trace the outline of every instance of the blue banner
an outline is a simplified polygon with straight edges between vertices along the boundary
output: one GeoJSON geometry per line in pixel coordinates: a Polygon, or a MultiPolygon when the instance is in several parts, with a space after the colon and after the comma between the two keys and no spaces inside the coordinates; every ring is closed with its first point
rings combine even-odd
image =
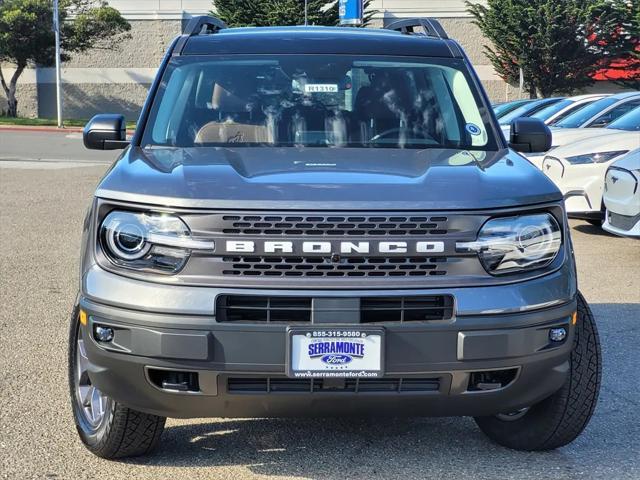
{"type": "Polygon", "coordinates": [[[363,0],[339,0],[339,16],[341,25],[361,25],[363,20],[363,0]]]}

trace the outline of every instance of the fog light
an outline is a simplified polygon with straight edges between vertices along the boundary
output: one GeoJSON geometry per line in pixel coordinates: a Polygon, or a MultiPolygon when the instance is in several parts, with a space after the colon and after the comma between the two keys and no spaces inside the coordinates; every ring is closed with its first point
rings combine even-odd
{"type": "Polygon", "coordinates": [[[561,342],[565,340],[567,335],[567,330],[563,327],[559,327],[561,328],[554,328],[550,329],[549,333],[549,337],[551,341],[556,342],[561,342]]]}
{"type": "Polygon", "coordinates": [[[114,332],[112,328],[98,325],[96,325],[94,331],[95,339],[101,342],[110,342],[114,336],[114,332]]]}

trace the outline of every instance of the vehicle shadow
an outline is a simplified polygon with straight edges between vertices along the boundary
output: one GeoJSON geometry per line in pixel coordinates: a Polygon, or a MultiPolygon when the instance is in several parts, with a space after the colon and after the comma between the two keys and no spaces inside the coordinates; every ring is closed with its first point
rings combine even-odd
{"type": "MultiPolygon", "coordinates": [[[[163,437],[161,448],[154,456],[134,462],[157,466],[245,466],[252,474],[330,480],[340,480],[358,478],[426,478],[437,472],[434,478],[443,478],[448,473],[457,472],[456,478],[463,477],[462,472],[470,468],[469,457],[482,456],[492,457],[511,456],[513,452],[488,442],[470,418],[324,418],[318,419],[235,419],[169,427],[163,437]]],[[[563,452],[544,454],[562,459],[563,452]]]]}
{"type": "Polygon", "coordinates": [[[600,226],[593,225],[585,222],[586,223],[574,224],[571,228],[579,232],[591,235],[603,236],[606,237],[619,238],[619,237],[606,231],[600,226]]]}
{"type": "Polygon", "coordinates": [[[125,463],[162,467],[242,467],[253,474],[328,480],[383,478],[521,479],[538,478],[567,478],[639,478],[640,466],[634,458],[635,443],[629,438],[637,438],[638,426],[632,419],[640,405],[637,400],[640,396],[638,374],[627,357],[640,341],[640,330],[636,322],[640,315],[640,303],[610,304],[592,304],[600,334],[604,364],[601,395],[594,417],[585,432],[569,446],[551,452],[517,452],[499,446],[489,441],[470,418],[333,418],[311,419],[252,419],[170,420],[157,453],[151,456],[129,459],[125,463]]]}

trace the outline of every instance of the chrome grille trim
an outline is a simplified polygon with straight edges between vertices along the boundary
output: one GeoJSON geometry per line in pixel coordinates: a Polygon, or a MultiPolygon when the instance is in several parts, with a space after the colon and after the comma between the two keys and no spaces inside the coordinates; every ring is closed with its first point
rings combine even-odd
{"type": "Polygon", "coordinates": [[[457,252],[455,242],[476,240],[479,228],[489,217],[485,212],[395,211],[285,211],[250,210],[244,211],[192,212],[180,215],[191,230],[194,238],[215,241],[216,249],[213,254],[195,253],[180,275],[204,283],[220,282],[238,287],[301,288],[349,288],[353,287],[388,288],[390,281],[398,288],[406,286],[451,285],[478,279],[489,281],[489,276],[475,255],[457,252]]]}

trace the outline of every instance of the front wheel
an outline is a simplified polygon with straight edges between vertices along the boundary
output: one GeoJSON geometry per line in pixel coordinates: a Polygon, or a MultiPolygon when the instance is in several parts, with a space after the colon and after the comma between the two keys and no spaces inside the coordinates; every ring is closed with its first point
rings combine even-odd
{"type": "Polygon", "coordinates": [[[517,450],[534,451],[550,450],[569,444],[584,430],[592,415],[596,405],[600,388],[602,363],[598,333],[593,315],[582,295],[578,293],[578,311],[573,350],[570,357],[570,370],[568,378],[561,389],[546,399],[528,408],[514,412],[488,417],[476,417],[475,421],[483,432],[491,439],[500,445],[517,450]]]}
{"type": "Polygon", "coordinates": [[[93,386],[89,374],[89,361],[86,354],[86,343],[92,340],[84,338],[79,322],[79,310],[76,308],[71,319],[68,360],[69,387],[74,418],[77,430],[82,441],[91,452],[100,457],[110,459],[142,455],[151,452],[158,444],[164,428],[165,418],[132,410],[118,403],[93,386]]]}

